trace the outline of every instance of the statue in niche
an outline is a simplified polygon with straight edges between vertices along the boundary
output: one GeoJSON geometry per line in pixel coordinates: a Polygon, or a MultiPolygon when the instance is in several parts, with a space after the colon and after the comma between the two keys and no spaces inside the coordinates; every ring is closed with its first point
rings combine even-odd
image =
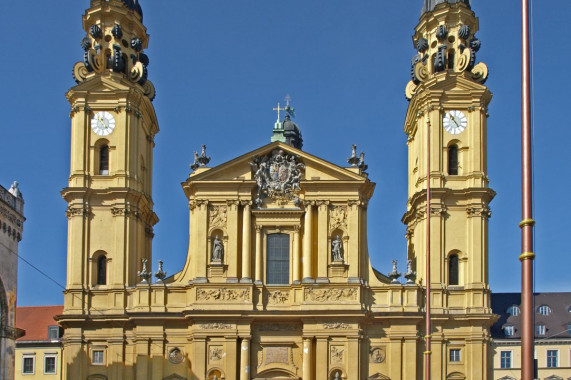
{"type": "Polygon", "coordinates": [[[212,254],[211,261],[222,261],[224,246],[223,248],[223,244],[218,235],[217,235],[213,243],[212,254]]]}
{"type": "Polygon", "coordinates": [[[338,370],[335,374],[334,379],[332,380],[341,380],[340,373],[338,370]]]}
{"type": "Polygon", "coordinates": [[[332,245],[332,257],[333,261],[343,261],[343,247],[340,235],[337,235],[335,240],[333,240],[332,245]]]}

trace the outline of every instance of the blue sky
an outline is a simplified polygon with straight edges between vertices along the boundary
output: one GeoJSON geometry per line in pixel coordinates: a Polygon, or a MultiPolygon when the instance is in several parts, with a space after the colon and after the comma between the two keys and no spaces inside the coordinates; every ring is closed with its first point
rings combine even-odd
{"type": "MultiPolygon", "coordinates": [[[[276,116],[272,108],[290,94],[304,138],[304,150],[339,165],[345,165],[353,142],[365,153],[371,180],[378,184],[369,208],[369,248],[373,265],[383,272],[390,272],[392,258],[404,262],[406,255],[405,227],[400,221],[405,210],[407,197],[407,152],[403,123],[408,103],[403,95],[414,51],[411,38],[422,7],[422,0],[294,1],[256,0],[142,0],[149,35],[149,77],[158,90],[155,105],[161,131],[156,138],[153,197],[160,222],[156,225],[152,261],[163,260],[169,275],[183,268],[188,244],[188,206],[180,184],[187,178],[194,151],[206,144],[214,166],[268,143],[276,116]]],[[[64,93],[75,84],[71,75],[73,64],[81,59],[81,16],[89,4],[88,0],[2,2],[0,43],[4,50],[0,65],[3,75],[0,102],[2,116],[0,184],[6,187],[18,179],[25,198],[26,221],[19,254],[60,283],[65,284],[67,224],[66,205],[58,192],[66,186],[69,173],[70,109],[64,93]]],[[[571,51],[563,45],[571,1],[555,0],[534,4],[534,177],[536,277],[536,291],[570,291],[568,243],[571,222],[563,213],[571,180],[567,151],[571,130],[568,120],[570,76],[566,73],[571,51]]],[[[492,74],[486,83],[494,94],[489,110],[488,135],[489,178],[497,195],[491,205],[489,258],[491,288],[495,292],[519,291],[520,278],[520,178],[520,2],[516,0],[474,0],[473,9],[481,20],[478,35],[483,44],[477,59],[487,64],[492,74]]],[[[20,260],[18,301],[19,305],[63,304],[62,289],[20,260]]]]}

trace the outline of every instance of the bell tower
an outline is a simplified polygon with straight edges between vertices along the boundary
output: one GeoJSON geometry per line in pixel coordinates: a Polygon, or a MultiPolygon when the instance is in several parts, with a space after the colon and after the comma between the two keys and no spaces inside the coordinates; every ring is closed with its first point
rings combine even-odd
{"type": "Polygon", "coordinates": [[[468,0],[452,1],[425,0],[423,11],[413,37],[414,46],[418,53],[412,59],[411,80],[406,87],[406,95],[410,102],[406,117],[404,129],[408,137],[409,180],[407,210],[402,220],[407,226],[408,255],[418,274],[418,283],[426,284],[427,171],[430,173],[430,265],[433,309],[435,313],[454,308],[487,313],[490,309],[488,275],[488,219],[490,215],[489,204],[496,192],[489,188],[487,172],[487,110],[492,94],[484,84],[489,74],[485,63],[476,63],[476,55],[480,47],[480,40],[476,37],[478,22],[468,0]]]}
{"type": "MultiPolygon", "coordinates": [[[[83,17],[83,25],[86,35],[81,41],[83,60],[75,64],[73,72],[77,84],[65,94],[71,106],[71,158],[69,184],[61,193],[68,204],[68,255],[65,312],[80,312],[85,289],[95,289],[119,292],[127,286],[135,285],[142,258],[150,262],[153,226],[159,220],[153,211],[152,188],[152,175],[154,136],[159,130],[153,104],[154,86],[147,78],[148,57],[144,53],[149,37],[142,22],[143,14],[137,0],[91,0],[91,6],[83,17]]],[[[124,307],[122,297],[116,296],[111,307],[120,310],[124,307]]]]}

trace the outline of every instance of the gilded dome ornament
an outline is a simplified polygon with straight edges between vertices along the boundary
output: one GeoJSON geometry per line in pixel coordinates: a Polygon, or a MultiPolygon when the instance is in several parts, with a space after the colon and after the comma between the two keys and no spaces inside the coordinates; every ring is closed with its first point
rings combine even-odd
{"type": "Polygon", "coordinates": [[[86,36],[82,39],[81,44],[81,46],[84,51],[88,51],[92,46],[91,39],[87,36],[86,36]]]}
{"type": "Polygon", "coordinates": [[[476,38],[474,38],[470,40],[469,45],[472,50],[476,52],[478,52],[480,49],[481,45],[481,41],[478,39],[476,38]]]}
{"type": "Polygon", "coordinates": [[[131,40],[131,46],[136,52],[140,52],[142,49],[142,41],[140,38],[136,37],[131,40]]]}

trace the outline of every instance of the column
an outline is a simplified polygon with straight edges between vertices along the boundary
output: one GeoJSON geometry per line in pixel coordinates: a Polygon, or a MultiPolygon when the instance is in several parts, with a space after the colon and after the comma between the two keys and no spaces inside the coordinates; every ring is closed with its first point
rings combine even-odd
{"type": "Polygon", "coordinates": [[[329,201],[318,201],[317,232],[318,253],[317,262],[317,283],[327,283],[329,282],[327,270],[329,256],[328,225],[328,211],[329,201]]]}
{"type": "Polygon", "coordinates": [[[242,274],[240,282],[248,283],[252,282],[251,277],[251,210],[250,201],[246,201],[242,202],[243,206],[243,217],[242,240],[242,274]]]}
{"type": "Polygon", "coordinates": [[[250,338],[246,337],[242,339],[240,357],[240,380],[250,380],[250,338]]]}
{"type": "Polygon", "coordinates": [[[313,222],[312,207],[311,203],[307,202],[306,207],[305,219],[304,228],[303,251],[302,266],[303,264],[303,283],[314,283],[313,274],[313,269],[312,246],[313,244],[312,227],[313,222]]]}
{"type": "Polygon", "coordinates": [[[262,226],[256,226],[256,237],[255,248],[256,252],[255,261],[255,284],[263,284],[263,274],[262,251],[262,226]]]}
{"type": "Polygon", "coordinates": [[[302,375],[303,380],[313,380],[313,367],[312,358],[313,354],[312,349],[312,338],[304,338],[303,343],[303,371],[302,369],[303,377],[302,375]]]}
{"type": "Polygon", "coordinates": [[[292,269],[293,277],[293,283],[299,283],[301,279],[300,278],[300,247],[299,234],[300,226],[296,225],[294,227],[293,240],[292,245],[293,243],[293,271],[292,269]]]}

